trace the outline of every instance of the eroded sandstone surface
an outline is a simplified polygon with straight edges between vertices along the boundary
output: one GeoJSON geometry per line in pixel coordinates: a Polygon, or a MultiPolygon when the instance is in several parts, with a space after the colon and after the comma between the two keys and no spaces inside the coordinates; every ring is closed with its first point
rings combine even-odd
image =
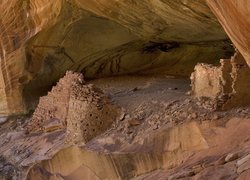
{"type": "Polygon", "coordinates": [[[250,22],[249,18],[250,8],[250,2],[247,0],[240,0],[236,1],[232,0],[225,1],[215,0],[206,0],[213,12],[215,14],[227,33],[235,45],[239,50],[244,57],[250,67],[250,50],[249,52],[250,46],[250,22]]]}
{"type": "Polygon", "coordinates": [[[1,60],[0,77],[1,88],[0,103],[0,114],[5,115],[26,113],[36,107],[40,96],[44,96],[51,87],[64,75],[67,70],[82,72],[85,77],[92,78],[121,74],[136,73],[165,73],[189,76],[197,62],[213,63],[222,58],[227,58],[231,55],[232,49],[226,34],[209,8],[203,0],[181,0],[175,1],[169,0],[131,1],[119,0],[92,1],[74,0],[70,1],[62,0],[7,0],[0,2],[0,14],[1,18],[0,27],[0,56],[1,60]]]}
{"type": "Polygon", "coordinates": [[[97,0],[93,1],[79,0],[0,0],[0,156],[0,179],[60,180],[95,179],[132,179],[136,180],[167,179],[209,180],[220,179],[229,179],[248,180],[250,173],[250,107],[249,30],[250,25],[248,18],[250,12],[248,0],[205,0],[97,0]]]}
{"type": "MultiPolygon", "coordinates": [[[[73,132],[69,143],[67,128],[52,129],[52,131],[25,134],[26,122],[30,122],[28,118],[14,118],[1,125],[0,153],[2,157],[2,167],[6,164],[8,168],[0,169],[4,177],[12,177],[34,179],[118,179],[146,178],[151,179],[161,179],[181,177],[201,179],[218,169],[214,176],[227,176],[231,178],[244,176],[248,169],[249,139],[249,124],[250,112],[249,108],[237,108],[225,111],[215,111],[207,108],[207,104],[201,104],[186,93],[191,90],[187,79],[161,76],[124,76],[105,78],[91,81],[90,83],[103,90],[104,94],[110,97],[113,102],[124,110],[106,131],[85,143],[84,139],[80,139],[81,143],[73,141],[86,136],[84,129],[80,128],[73,132]],[[74,136],[75,132],[80,132],[82,136],[74,136]]],[[[74,126],[84,125],[86,119],[94,121],[90,118],[83,119],[84,123],[75,118],[74,126]]],[[[89,112],[84,111],[76,114],[89,116],[89,112]]],[[[96,114],[101,120],[103,114],[96,114]]]]}

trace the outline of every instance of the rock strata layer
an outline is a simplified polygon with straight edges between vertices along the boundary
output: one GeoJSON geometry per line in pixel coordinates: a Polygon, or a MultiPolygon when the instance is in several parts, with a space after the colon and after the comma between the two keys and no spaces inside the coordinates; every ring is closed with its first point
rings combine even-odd
{"type": "Polygon", "coordinates": [[[236,0],[238,1],[232,0],[223,1],[219,0],[206,0],[209,6],[220,22],[231,39],[236,47],[238,48],[241,53],[244,57],[250,67],[250,22],[249,18],[250,10],[250,2],[247,0],[236,0]]]}
{"type": "MultiPolygon", "coordinates": [[[[166,177],[174,179],[182,178],[192,178],[203,179],[208,176],[217,177],[222,177],[226,176],[233,179],[237,177],[245,177],[249,167],[248,155],[250,151],[249,146],[250,129],[249,124],[250,108],[238,108],[225,111],[212,111],[185,93],[190,89],[188,79],[177,79],[161,77],[141,76],[110,77],[91,81],[94,86],[85,83],[79,74],[69,73],[57,84],[62,86],[55,86],[46,98],[51,100],[56,97],[53,103],[37,107],[48,108],[37,117],[44,118],[49,111],[62,102],[62,106],[70,107],[68,111],[62,108],[60,113],[65,115],[39,121],[31,121],[24,117],[15,117],[0,125],[0,178],[29,179],[115,179],[166,179],[166,177]],[[109,94],[110,98],[123,109],[112,124],[108,126],[117,108],[107,102],[100,91],[96,90],[95,86],[102,89],[105,94],[109,94]],[[25,134],[24,128],[27,123],[32,125],[29,134],[25,134]],[[61,101],[58,97],[69,97],[69,101],[61,101]],[[64,92],[73,92],[68,95],[64,92]],[[55,125],[59,122],[60,126],[55,125]]],[[[57,114],[52,111],[52,115],[57,114]]]]}
{"type": "Polygon", "coordinates": [[[72,1],[60,0],[8,0],[0,2],[0,57],[1,61],[0,68],[0,114],[5,115],[26,113],[36,107],[40,96],[44,96],[53,85],[64,75],[67,70],[82,72],[85,77],[91,78],[132,73],[157,73],[189,76],[197,62],[213,63],[220,59],[230,56],[232,49],[225,33],[215,17],[203,0],[174,1],[170,0],[141,0],[141,2],[120,0],[90,1],[76,0],[72,1]]]}

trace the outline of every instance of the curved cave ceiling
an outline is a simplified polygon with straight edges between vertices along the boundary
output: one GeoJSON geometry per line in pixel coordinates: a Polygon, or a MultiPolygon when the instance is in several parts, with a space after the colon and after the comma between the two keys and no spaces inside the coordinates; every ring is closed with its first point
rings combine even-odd
{"type": "Polygon", "coordinates": [[[52,2],[48,0],[10,0],[0,3],[0,14],[3,18],[0,22],[0,43],[1,71],[0,81],[2,85],[0,101],[1,113],[19,113],[36,105],[38,97],[45,94],[64,74],[68,70],[82,72],[86,78],[96,78],[106,76],[136,73],[141,74],[167,74],[189,76],[197,62],[218,63],[220,58],[226,58],[232,55],[233,49],[225,32],[206,4],[203,0],[143,0],[139,1],[131,0],[106,0],[92,1],[76,0],[72,1],[62,0],[56,0],[52,2]]]}

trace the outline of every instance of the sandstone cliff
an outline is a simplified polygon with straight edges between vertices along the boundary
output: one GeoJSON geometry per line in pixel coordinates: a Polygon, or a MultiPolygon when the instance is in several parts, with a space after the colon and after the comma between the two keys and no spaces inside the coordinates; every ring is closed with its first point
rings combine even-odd
{"type": "Polygon", "coordinates": [[[214,14],[215,14],[227,33],[235,45],[239,50],[244,57],[250,67],[250,21],[249,17],[250,11],[250,2],[247,0],[240,0],[236,1],[232,0],[223,1],[219,0],[206,0],[208,3],[214,14]]]}
{"type": "Polygon", "coordinates": [[[63,179],[71,180],[80,179],[132,179],[136,180],[157,179],[249,179],[250,171],[250,80],[250,54],[250,40],[249,1],[243,0],[97,0],[0,0],[0,179],[28,179],[32,180],[63,179]],[[195,67],[191,80],[192,90],[188,78],[195,67]]]}
{"type": "Polygon", "coordinates": [[[231,55],[232,50],[229,42],[225,41],[227,36],[218,22],[203,0],[173,1],[169,0],[131,1],[120,0],[90,1],[76,0],[72,1],[60,0],[51,1],[47,0],[7,0],[0,2],[0,56],[1,60],[0,77],[0,113],[4,115],[25,113],[36,106],[40,96],[45,95],[55,82],[65,74],[66,70],[82,72],[85,76],[91,78],[119,74],[123,74],[139,72],[148,73],[164,73],[189,76],[197,62],[215,63],[220,58],[226,58],[231,55]]]}

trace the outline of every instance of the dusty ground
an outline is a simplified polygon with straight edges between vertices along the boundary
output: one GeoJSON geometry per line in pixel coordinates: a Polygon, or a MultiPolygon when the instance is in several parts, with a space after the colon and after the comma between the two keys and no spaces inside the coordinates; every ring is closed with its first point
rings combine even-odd
{"type": "Polygon", "coordinates": [[[91,82],[102,89],[111,97],[115,103],[124,108],[124,118],[120,121],[114,124],[109,133],[113,133],[113,131],[117,131],[124,135],[131,140],[136,136],[139,136],[152,131],[163,128],[176,126],[176,125],[194,121],[200,122],[209,120],[214,121],[218,120],[222,122],[225,122],[232,118],[250,118],[250,108],[238,108],[227,111],[216,111],[213,105],[213,102],[208,99],[194,99],[189,95],[190,87],[190,83],[188,79],[180,78],[176,78],[169,76],[152,77],[138,76],[127,76],[125,77],[110,78],[96,80],[91,82]]]}
{"type": "Polygon", "coordinates": [[[0,126],[0,173],[3,178],[14,176],[18,179],[25,176],[28,169],[35,164],[39,164],[39,171],[34,167],[28,175],[30,179],[36,179],[40,173],[43,180],[59,175],[65,179],[79,179],[81,172],[88,171],[80,168],[87,167],[92,167],[88,179],[115,179],[119,178],[126,179],[138,176],[137,179],[164,179],[169,178],[176,179],[187,178],[202,179],[220,165],[223,170],[218,173],[233,178],[237,177],[248,170],[237,173],[237,166],[231,163],[247,156],[250,151],[250,122],[250,108],[240,108],[227,111],[215,111],[210,101],[206,100],[197,101],[189,95],[190,88],[188,79],[178,78],[167,76],[123,76],[114,78],[107,78],[90,81],[105,92],[114,103],[123,108],[123,112],[118,121],[114,123],[110,129],[80,148],[80,152],[64,143],[65,139],[65,131],[58,131],[47,133],[39,133],[25,136],[22,126],[28,117],[13,118],[0,126]],[[228,161],[232,164],[227,168],[228,163],[224,162],[212,166],[203,166],[205,160],[210,165],[225,157],[230,153],[236,153],[238,158],[228,161]],[[119,169],[117,172],[106,172],[99,171],[110,163],[110,157],[114,164],[108,169],[119,169]],[[81,162],[75,161],[71,162],[66,156],[81,159],[81,162]],[[198,166],[195,171],[191,168],[198,166]],[[101,167],[98,163],[105,163],[101,167]],[[91,163],[96,160],[96,164],[91,163]]]}

